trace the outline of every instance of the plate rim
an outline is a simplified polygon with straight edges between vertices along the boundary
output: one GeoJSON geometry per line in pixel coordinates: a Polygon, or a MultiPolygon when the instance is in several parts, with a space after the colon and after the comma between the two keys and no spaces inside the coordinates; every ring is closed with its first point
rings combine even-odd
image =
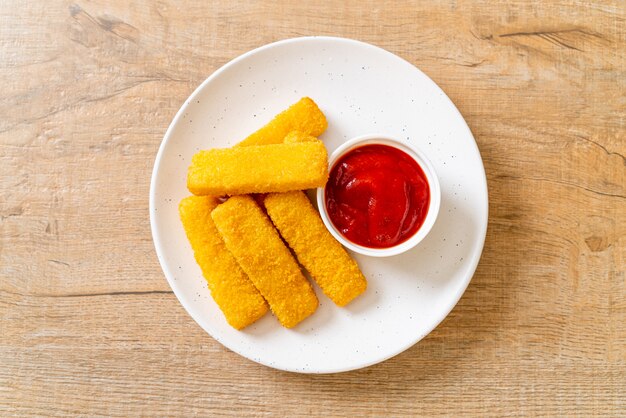
{"type": "Polygon", "coordinates": [[[206,333],[226,348],[247,359],[270,368],[290,372],[305,374],[328,374],[345,372],[365,368],[385,361],[402,353],[415,345],[437,328],[456,306],[468,287],[476,271],[484,249],[489,220],[489,201],[487,179],[483,160],[475,138],[465,119],[456,106],[440,86],[419,68],[402,57],[374,44],[349,38],[330,36],[302,36],[275,41],[250,50],[230,60],[212,73],[186,98],[170,123],[159,146],[153,166],[150,183],[149,196],[149,216],[152,239],[159,264],[171,289],[187,313],[206,333]],[[464,128],[473,141],[473,150],[480,163],[481,175],[481,187],[484,191],[485,198],[482,202],[485,213],[485,221],[479,232],[480,243],[475,248],[469,261],[466,277],[454,296],[450,305],[445,307],[425,331],[419,334],[407,344],[401,346],[390,354],[382,357],[378,357],[374,360],[345,367],[339,367],[317,370],[282,367],[244,354],[237,349],[226,344],[210,330],[205,327],[202,320],[187,307],[186,299],[174,280],[170,278],[172,274],[163,259],[165,252],[162,240],[156,228],[156,199],[155,192],[158,173],[166,146],[172,136],[173,131],[189,106],[205,87],[221,74],[239,62],[263,51],[291,43],[306,42],[312,40],[321,40],[351,44],[357,46],[371,48],[383,53],[391,55],[414,68],[426,78],[444,98],[463,123],[464,128]]]}

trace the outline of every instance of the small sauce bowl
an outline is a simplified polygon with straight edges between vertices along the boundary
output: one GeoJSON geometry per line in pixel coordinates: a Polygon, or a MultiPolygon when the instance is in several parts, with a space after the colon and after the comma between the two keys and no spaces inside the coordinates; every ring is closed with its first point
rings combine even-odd
{"type": "Polygon", "coordinates": [[[432,165],[425,155],[412,145],[383,134],[369,134],[351,139],[340,146],[332,153],[328,161],[331,174],[335,165],[343,156],[359,147],[376,144],[388,146],[404,152],[415,161],[422,171],[428,184],[430,197],[426,215],[422,224],[413,235],[395,245],[383,248],[369,247],[358,244],[348,239],[335,225],[329,216],[326,199],[326,186],[317,190],[317,202],[321,217],[329,232],[343,245],[354,252],[373,257],[388,257],[403,253],[413,248],[424,239],[433,227],[439,211],[441,200],[441,192],[439,182],[432,165]]]}

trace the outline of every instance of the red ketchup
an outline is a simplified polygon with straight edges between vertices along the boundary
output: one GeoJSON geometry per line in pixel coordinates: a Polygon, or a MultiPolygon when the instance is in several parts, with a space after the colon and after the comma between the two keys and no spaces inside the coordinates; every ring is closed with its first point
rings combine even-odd
{"type": "Polygon", "coordinates": [[[399,149],[387,145],[374,144],[357,147],[343,155],[332,168],[325,190],[325,200],[329,217],[336,228],[350,241],[361,246],[373,248],[386,248],[394,246],[407,240],[417,232],[423,223],[429,207],[430,195],[429,186],[424,172],[414,159],[399,149]]]}

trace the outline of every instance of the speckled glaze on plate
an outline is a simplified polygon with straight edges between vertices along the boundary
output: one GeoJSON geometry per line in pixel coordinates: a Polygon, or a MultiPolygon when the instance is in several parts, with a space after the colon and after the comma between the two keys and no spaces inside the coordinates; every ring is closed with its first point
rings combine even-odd
{"type": "Polygon", "coordinates": [[[418,69],[399,57],[375,46],[348,39],[325,37],[306,37],[286,40],[264,46],[244,54],[222,67],[201,84],[180,109],[166,133],[156,158],[150,189],[150,220],[157,254],[168,282],[181,303],[198,324],[214,338],[233,351],[256,362],[282,370],[307,373],[330,373],[362,368],[385,360],[411,347],[437,326],[456,304],[469,283],[480,258],[487,228],[488,202],[485,172],[475,140],[458,110],[438,86],[418,69]],[[321,304],[315,314],[291,330],[284,329],[270,313],[243,331],[236,331],[227,324],[211,297],[184,233],[177,211],[178,202],[189,194],[186,188],[186,171],[192,155],[200,149],[232,146],[303,96],[312,97],[328,118],[329,128],[321,137],[330,153],[347,139],[373,132],[382,132],[414,144],[428,156],[439,178],[441,189],[441,207],[436,223],[427,237],[416,247],[404,254],[387,258],[371,258],[354,254],[368,280],[368,290],[346,308],[338,308],[314,286],[321,304]]]}

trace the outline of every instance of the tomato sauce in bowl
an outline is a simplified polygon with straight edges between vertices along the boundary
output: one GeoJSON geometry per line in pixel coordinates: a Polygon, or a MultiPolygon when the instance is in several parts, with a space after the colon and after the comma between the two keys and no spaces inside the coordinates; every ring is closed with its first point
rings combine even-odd
{"type": "Polygon", "coordinates": [[[369,144],[352,149],[340,157],[331,169],[324,197],[328,216],[335,227],[345,238],[358,245],[371,248],[387,248],[395,246],[409,239],[420,229],[427,215],[430,201],[430,188],[423,170],[414,158],[398,148],[382,144],[369,144]]]}
{"type": "Polygon", "coordinates": [[[329,157],[329,180],[325,186],[317,189],[317,202],[322,220],[332,236],[348,249],[360,254],[375,257],[390,257],[409,251],[420,243],[429,233],[435,224],[441,203],[441,188],[433,165],[426,156],[409,141],[401,141],[385,134],[369,134],[353,138],[338,146],[329,157]]]}

